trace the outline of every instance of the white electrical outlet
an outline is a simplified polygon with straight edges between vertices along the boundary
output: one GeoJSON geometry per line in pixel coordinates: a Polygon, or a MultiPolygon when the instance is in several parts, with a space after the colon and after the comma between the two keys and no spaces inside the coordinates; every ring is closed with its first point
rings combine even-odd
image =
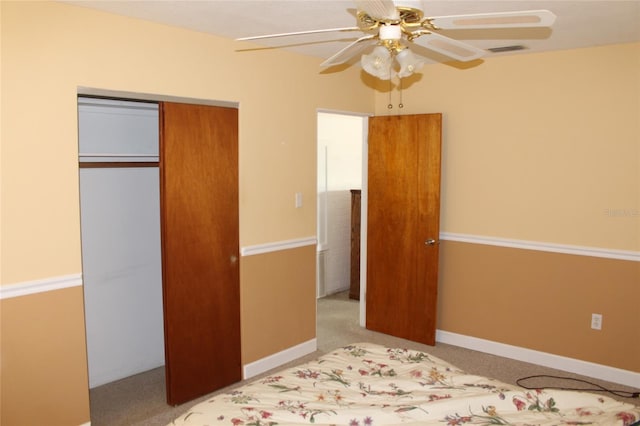
{"type": "Polygon", "coordinates": [[[603,318],[602,314],[593,313],[591,319],[591,328],[595,330],[601,330],[602,328],[602,324],[603,318]]]}

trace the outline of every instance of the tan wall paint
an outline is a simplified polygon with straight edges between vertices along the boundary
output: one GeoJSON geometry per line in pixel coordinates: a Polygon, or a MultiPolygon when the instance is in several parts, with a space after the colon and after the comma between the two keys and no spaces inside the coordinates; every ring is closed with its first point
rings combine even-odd
{"type": "MultiPolygon", "coordinates": [[[[315,236],[316,216],[316,112],[318,108],[369,113],[373,107],[373,91],[359,81],[360,71],[356,68],[339,73],[318,73],[321,59],[301,56],[275,50],[238,53],[235,49],[248,46],[213,36],[118,16],[56,2],[1,1],[0,9],[2,47],[1,74],[2,203],[1,207],[2,249],[0,256],[2,285],[20,283],[79,273],[81,269],[77,151],[77,87],[233,102],[239,102],[240,222],[241,246],[315,236]],[[296,210],[294,206],[294,192],[304,193],[305,206],[296,210]]],[[[85,348],[63,349],[58,343],[84,339],[83,319],[76,316],[73,323],[61,325],[43,321],[39,334],[50,334],[53,339],[29,340],[34,353],[43,354],[38,368],[52,372],[32,377],[33,366],[20,358],[22,345],[2,344],[3,373],[6,359],[12,359],[12,382],[3,385],[2,400],[3,414],[9,401],[16,412],[30,410],[47,417],[46,409],[63,395],[76,424],[88,421],[87,385],[60,393],[58,373],[72,379],[86,374],[85,348]],[[27,396],[17,386],[21,379],[38,392],[27,396]],[[62,362],[59,355],[68,355],[75,363],[62,362]],[[40,404],[41,410],[33,410],[33,403],[40,404]]],[[[82,298],[75,296],[61,300],[55,295],[47,293],[20,297],[19,308],[4,311],[2,327],[24,333],[23,339],[31,339],[28,319],[37,315],[43,305],[63,306],[74,311],[82,308],[82,298]]],[[[268,317],[281,292],[264,293],[261,302],[252,307],[250,318],[268,317]]],[[[249,294],[263,282],[257,266],[241,279],[241,292],[249,294]]],[[[299,273],[308,275],[301,285],[308,286],[302,305],[315,302],[315,270],[308,267],[299,273]]],[[[290,344],[301,343],[315,326],[315,316],[302,317],[300,340],[290,344]]],[[[254,339],[243,339],[247,354],[261,354],[254,339]]],[[[258,336],[260,332],[245,325],[243,332],[258,336]]],[[[312,263],[316,253],[306,253],[304,264],[312,263]]],[[[259,328],[262,323],[248,321],[259,328]]],[[[52,424],[44,420],[33,424],[52,424]]]]}
{"type": "MultiPolygon", "coordinates": [[[[463,69],[443,64],[426,66],[417,78],[405,82],[403,113],[443,112],[442,230],[448,232],[624,250],[640,251],[640,81],[640,43],[600,47],[490,58],[477,66],[463,69]]],[[[388,93],[380,92],[376,98],[376,114],[387,114],[388,93]]],[[[393,92],[393,101],[397,110],[398,94],[393,92]]]]}
{"type": "Polygon", "coordinates": [[[315,245],[298,248],[242,257],[240,265],[240,271],[243,282],[252,284],[243,286],[241,294],[242,318],[241,328],[242,332],[242,363],[247,364],[315,338],[316,330],[315,274],[316,266],[316,250],[315,245]]]}
{"type": "Polygon", "coordinates": [[[0,425],[37,425],[66,426],[83,424],[89,420],[89,401],[85,335],[84,330],[84,312],[82,306],[83,296],[81,286],[28,296],[14,297],[0,301],[0,310],[2,329],[0,346],[2,350],[0,425]]]}
{"type": "MultiPolygon", "coordinates": [[[[80,272],[80,251],[78,203],[76,93],[78,86],[103,89],[240,102],[240,187],[241,245],[246,245],[315,235],[315,196],[305,197],[305,209],[293,209],[293,194],[298,191],[315,195],[315,108],[366,112],[373,109],[374,97],[369,85],[359,84],[360,70],[354,69],[337,74],[317,74],[318,59],[271,51],[243,55],[234,52],[236,44],[219,38],[51,2],[0,2],[2,50],[1,72],[2,206],[2,285],[80,272]]],[[[638,124],[638,44],[490,59],[478,68],[462,70],[443,65],[427,66],[423,80],[404,92],[405,113],[444,112],[443,230],[448,231],[633,250],[639,247],[637,216],[604,217],[604,208],[637,211],[638,205],[638,124]]],[[[19,297],[19,309],[3,309],[13,300],[2,300],[3,414],[8,400],[16,410],[31,410],[32,396],[25,398],[18,386],[7,393],[5,359],[14,359],[11,384],[23,380],[38,392],[40,406],[55,405],[61,395],[54,372],[73,379],[87,374],[83,348],[68,354],[73,364],[54,358],[62,354],[58,342],[78,342],[85,336],[81,319],[60,327],[48,321],[36,334],[53,335],[57,341],[35,340],[34,352],[48,355],[44,374],[34,377],[29,362],[21,363],[21,345],[3,343],[7,326],[30,343],[32,319],[43,306],[77,311],[83,302],[65,291],[64,301],[52,294],[19,297]]],[[[66,391],[69,415],[88,421],[88,397],[85,388],[66,391]]],[[[240,290],[259,288],[261,279],[252,259],[246,267],[240,290]]],[[[444,294],[440,309],[465,319],[465,312],[444,294]]],[[[262,357],[250,339],[243,339],[248,359],[262,357]]],[[[386,112],[387,94],[381,93],[374,104],[381,115],[386,112]]],[[[254,303],[268,317],[275,298],[254,303]]],[[[596,300],[606,292],[597,290],[596,300]]]]}
{"type": "Polygon", "coordinates": [[[438,313],[438,328],[447,331],[633,371],[640,372],[640,332],[637,319],[637,305],[640,298],[640,262],[610,259],[447,241],[441,243],[438,313]],[[591,313],[603,314],[603,328],[599,331],[590,329],[591,313]]]}
{"type": "Polygon", "coordinates": [[[319,74],[320,59],[300,56],[280,51],[234,52],[247,45],[212,36],[53,2],[6,2],[2,1],[2,72],[3,206],[3,284],[80,272],[80,253],[77,169],[77,121],[76,94],[79,87],[239,102],[240,150],[240,204],[241,242],[243,246],[315,235],[316,112],[318,108],[366,112],[372,110],[374,94],[366,85],[359,84],[359,69],[330,74],[319,74]],[[294,207],[294,192],[304,192],[305,205],[301,210],[294,207]]]}
{"type": "MultiPolygon", "coordinates": [[[[403,113],[443,112],[442,232],[639,252],[640,239],[640,43],[491,58],[475,66],[429,65],[417,76],[404,82],[403,113]]],[[[439,295],[439,329],[640,372],[637,356],[640,336],[634,316],[640,289],[640,262],[624,261],[512,249],[444,241],[442,247],[439,295]],[[590,329],[590,313],[604,314],[604,329],[599,332],[590,329]]],[[[388,114],[386,85],[381,85],[376,96],[376,114],[388,114]]],[[[398,93],[391,94],[397,114],[398,93]]]]}

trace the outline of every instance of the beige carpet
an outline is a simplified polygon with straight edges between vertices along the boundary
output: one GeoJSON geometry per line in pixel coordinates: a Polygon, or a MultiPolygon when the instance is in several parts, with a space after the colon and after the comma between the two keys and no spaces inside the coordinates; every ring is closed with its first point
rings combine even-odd
{"type": "MultiPolygon", "coordinates": [[[[349,300],[346,292],[323,298],[318,300],[318,314],[317,337],[318,351],[279,368],[280,369],[313,359],[338,347],[352,343],[371,342],[393,347],[403,347],[425,351],[449,362],[470,373],[496,378],[505,382],[514,384],[517,379],[528,376],[545,374],[586,379],[610,389],[633,391],[639,390],[616,384],[613,384],[523,362],[512,360],[440,343],[432,347],[374,332],[361,328],[358,324],[358,301],[349,300]]],[[[212,394],[177,407],[168,406],[165,401],[164,378],[164,369],[160,368],[90,390],[91,412],[91,426],[137,425],[142,426],[167,425],[189,407],[202,400],[209,398],[212,394]]],[[[547,385],[552,386],[577,385],[560,381],[545,380],[544,383],[536,383],[536,386],[547,385]]],[[[616,398],[640,405],[640,399],[616,398]]],[[[218,392],[229,390],[244,383],[241,382],[218,392]]]]}

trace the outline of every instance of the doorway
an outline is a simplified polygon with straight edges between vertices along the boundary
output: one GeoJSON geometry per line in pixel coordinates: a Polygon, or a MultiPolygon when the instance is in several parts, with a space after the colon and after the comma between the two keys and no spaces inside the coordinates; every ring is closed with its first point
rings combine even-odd
{"type": "MultiPolygon", "coordinates": [[[[419,247],[427,247],[426,260],[410,255],[411,263],[407,270],[417,268],[420,272],[417,276],[421,277],[415,284],[420,288],[422,282],[426,284],[425,304],[426,310],[418,308],[417,317],[429,324],[423,331],[430,336],[416,336],[415,339],[433,342],[435,337],[435,299],[437,283],[439,227],[441,114],[422,114],[423,115],[378,117],[358,116],[361,124],[360,141],[361,150],[360,169],[361,182],[360,251],[360,300],[370,303],[359,303],[359,322],[362,327],[368,327],[367,308],[372,309],[379,319],[381,313],[394,311],[407,311],[406,306],[397,305],[397,298],[374,297],[376,301],[394,300],[393,307],[387,306],[381,310],[379,304],[371,304],[367,295],[367,259],[369,248],[368,224],[369,208],[369,173],[372,166],[377,175],[383,170],[391,175],[373,184],[378,187],[377,194],[383,188],[392,188],[387,182],[402,180],[408,171],[407,166],[419,160],[412,176],[417,185],[415,194],[406,199],[397,199],[383,203],[383,211],[388,210],[401,214],[396,223],[407,223],[405,212],[419,215],[421,226],[419,235],[426,233],[419,247]],[[403,141],[417,150],[400,161],[378,161],[370,164],[368,134],[372,123],[376,133],[383,140],[403,141]]],[[[335,131],[340,136],[347,134],[332,120],[346,114],[328,112],[321,118],[329,118],[325,122],[318,119],[318,295],[326,295],[327,267],[327,256],[323,251],[331,236],[325,231],[334,228],[329,212],[330,202],[330,174],[331,161],[335,162],[327,148],[325,137],[335,131]]],[[[375,156],[379,160],[389,157],[398,159],[397,153],[376,151],[375,156]]],[[[403,195],[408,189],[402,186],[391,191],[403,195]]],[[[380,229],[386,229],[379,215],[375,222],[380,229]]],[[[408,250],[409,242],[398,241],[398,246],[408,250]]],[[[397,335],[397,330],[386,330],[393,335],[397,335]]],[[[377,246],[385,247],[384,242],[377,242],[377,246]]],[[[414,309],[422,303],[409,305],[414,309]]],[[[382,241],[388,235],[383,230],[382,241]]],[[[342,164],[342,168],[349,169],[349,165],[342,164]]],[[[381,266],[389,262],[377,261],[381,266]]],[[[411,290],[401,294],[413,294],[411,290]]],[[[394,279],[387,277],[387,283],[394,279]]],[[[397,147],[395,142],[389,147],[397,147]]],[[[342,237],[347,233],[343,229],[342,237]]]]}
{"type": "MultiPolygon", "coordinates": [[[[354,190],[361,191],[361,229],[366,230],[366,177],[367,169],[366,162],[367,154],[366,143],[368,120],[368,115],[328,111],[319,111],[317,117],[317,234],[318,238],[317,253],[317,298],[351,290],[352,261],[351,257],[352,237],[352,223],[351,216],[354,190]]],[[[363,311],[366,304],[360,303],[360,323],[364,326],[363,311]]],[[[360,247],[366,247],[366,231],[361,235],[360,247]]],[[[366,252],[361,251],[360,264],[366,264],[366,252]]],[[[363,293],[365,288],[359,288],[358,293],[363,293]]]]}

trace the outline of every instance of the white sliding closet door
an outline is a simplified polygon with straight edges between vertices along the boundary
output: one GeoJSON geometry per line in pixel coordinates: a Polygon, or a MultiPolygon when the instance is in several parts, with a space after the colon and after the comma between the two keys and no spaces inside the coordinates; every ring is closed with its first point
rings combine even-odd
{"type": "Polygon", "coordinates": [[[80,189],[83,274],[90,388],[164,365],[164,348],[159,199],[159,169],[150,162],[158,162],[158,122],[157,105],[140,103],[79,98],[80,149],[80,189]]]}

